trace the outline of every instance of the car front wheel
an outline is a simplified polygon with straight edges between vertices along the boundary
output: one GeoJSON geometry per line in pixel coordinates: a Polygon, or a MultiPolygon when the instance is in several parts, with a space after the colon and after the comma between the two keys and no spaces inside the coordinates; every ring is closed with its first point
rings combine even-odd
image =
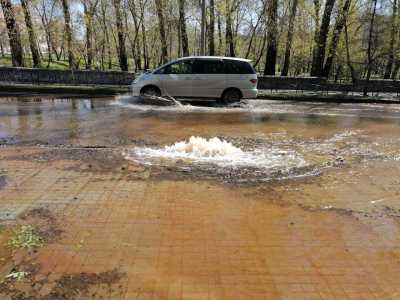
{"type": "Polygon", "coordinates": [[[153,86],[146,86],[148,87],[144,87],[140,92],[140,96],[154,96],[159,97],[161,96],[161,92],[160,91],[157,87],[153,86]]]}

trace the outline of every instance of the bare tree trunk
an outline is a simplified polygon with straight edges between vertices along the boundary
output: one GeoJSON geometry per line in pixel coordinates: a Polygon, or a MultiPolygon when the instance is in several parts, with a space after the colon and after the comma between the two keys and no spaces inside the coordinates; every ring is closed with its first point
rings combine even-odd
{"type": "Polygon", "coordinates": [[[311,72],[309,73],[313,74],[315,73],[316,67],[315,63],[317,62],[317,58],[319,45],[319,41],[320,23],[320,15],[321,5],[320,0],[313,0],[314,5],[315,25],[315,30],[313,40],[314,40],[314,44],[312,49],[312,53],[311,72]]]}
{"type": "Polygon", "coordinates": [[[350,7],[351,3],[351,0],[345,0],[344,6],[343,7],[337,18],[337,19],[330,43],[330,47],[329,51],[324,68],[323,69],[322,76],[327,77],[328,77],[331,71],[332,66],[334,58],[335,57],[338,44],[343,27],[345,26],[350,7]]]}
{"type": "Polygon", "coordinates": [[[1,57],[5,57],[5,54],[3,44],[1,37],[0,38],[0,49],[1,57]]]}
{"type": "Polygon", "coordinates": [[[141,55],[141,51],[139,39],[140,22],[142,22],[142,20],[138,20],[138,19],[135,2],[134,0],[130,0],[128,1],[131,14],[134,22],[135,32],[134,40],[132,42],[131,40],[132,48],[132,52],[135,52],[134,59],[136,67],[136,70],[140,70],[142,67],[141,55]]]}
{"type": "Polygon", "coordinates": [[[120,67],[122,71],[128,71],[128,60],[126,51],[125,38],[125,34],[123,22],[121,12],[121,0],[113,0],[114,7],[115,11],[116,22],[118,41],[118,55],[120,67]]]}
{"type": "Polygon", "coordinates": [[[206,53],[206,29],[207,25],[206,16],[206,0],[200,0],[201,4],[201,32],[200,53],[201,55],[205,55],[206,53]]]}
{"type": "Polygon", "coordinates": [[[257,59],[254,63],[254,67],[257,67],[261,60],[262,56],[263,56],[266,43],[267,39],[267,34],[265,31],[261,45],[261,51],[260,49],[259,54],[257,59]]]}
{"type": "Polygon", "coordinates": [[[47,21],[47,18],[44,13],[41,17],[41,19],[45,33],[47,46],[48,56],[48,63],[47,67],[49,67],[50,63],[53,61],[52,56],[52,50],[51,39],[51,35],[47,21]]]}
{"type": "Polygon", "coordinates": [[[329,31],[331,16],[332,11],[336,0],[327,0],[325,5],[324,12],[319,33],[317,52],[314,58],[313,64],[313,68],[310,76],[315,76],[320,77],[322,74],[324,61],[325,59],[326,43],[329,31]]]}
{"type": "Polygon", "coordinates": [[[107,51],[108,65],[108,69],[111,70],[112,68],[112,51],[110,43],[110,39],[109,34],[107,28],[106,30],[106,35],[107,51]]]}
{"type": "Polygon", "coordinates": [[[182,51],[182,41],[181,30],[179,20],[178,21],[176,25],[177,26],[178,38],[178,57],[182,57],[183,56],[182,51]]]}
{"type": "Polygon", "coordinates": [[[287,76],[288,74],[290,62],[290,57],[292,44],[294,29],[294,23],[297,11],[298,0],[293,0],[291,11],[289,19],[289,25],[287,38],[286,45],[284,63],[281,74],[281,76],[287,76]]]}
{"type": "MultiPolygon", "coordinates": [[[[145,3],[143,3],[143,0],[139,0],[139,4],[141,13],[141,17],[140,18],[141,22],[142,40],[144,64],[144,68],[147,69],[149,68],[149,58],[148,56],[147,45],[146,30],[144,22],[144,11],[145,3]]],[[[147,2],[147,0],[146,0],[146,4],[147,2]]]]}
{"type": "Polygon", "coordinates": [[[24,66],[23,55],[23,51],[19,29],[15,17],[14,10],[12,5],[11,0],[1,0],[1,4],[7,28],[8,33],[12,59],[12,65],[16,67],[20,67],[24,66]]]}
{"type": "Polygon", "coordinates": [[[21,5],[23,9],[25,18],[25,22],[27,29],[29,37],[30,48],[32,56],[33,64],[34,67],[40,67],[41,65],[41,60],[37,44],[37,40],[36,36],[31,17],[30,8],[30,0],[21,0],[21,5]]]}
{"type": "Polygon", "coordinates": [[[396,62],[395,62],[393,71],[391,77],[392,80],[396,80],[398,73],[400,69],[400,60],[396,60],[396,62]]]}
{"type": "Polygon", "coordinates": [[[147,51],[147,44],[146,33],[145,26],[142,21],[142,41],[143,47],[144,65],[145,69],[148,69],[149,67],[149,59],[147,51]]]}
{"type": "MultiPolygon", "coordinates": [[[[174,27],[174,24],[172,24],[171,19],[167,18],[166,19],[166,29],[167,39],[169,39],[168,44],[169,49],[168,53],[169,53],[168,59],[169,61],[172,59],[171,54],[172,56],[172,51],[173,42],[172,44],[173,39],[173,35],[175,35],[173,32],[172,28],[174,27]]],[[[171,5],[168,5],[168,9],[167,14],[168,16],[172,16],[173,14],[171,5]]]]}
{"type": "Polygon", "coordinates": [[[368,39],[367,58],[367,66],[366,83],[364,89],[364,96],[367,96],[368,92],[367,88],[368,86],[368,82],[370,79],[372,71],[373,56],[372,51],[372,46],[373,41],[374,29],[375,18],[376,14],[377,0],[372,0],[373,2],[373,7],[370,22],[368,39]]]}
{"type": "Polygon", "coordinates": [[[399,29],[398,34],[397,43],[394,58],[394,66],[393,71],[391,75],[391,79],[394,80],[396,80],[398,73],[400,69],[400,31],[399,29]]]}
{"type": "Polygon", "coordinates": [[[72,70],[76,68],[76,64],[74,55],[73,46],[73,40],[72,35],[71,20],[70,13],[69,4],[68,0],[62,0],[63,11],[64,15],[65,25],[65,32],[67,43],[67,48],[68,56],[69,66],[72,70]]]}
{"type": "Polygon", "coordinates": [[[390,36],[390,42],[389,47],[388,60],[385,71],[384,78],[387,79],[391,78],[392,68],[393,70],[394,57],[395,53],[394,52],[395,41],[397,34],[398,29],[397,26],[397,0],[393,0],[392,15],[392,24],[390,36]]]}
{"type": "Polygon", "coordinates": [[[189,52],[188,39],[186,28],[185,9],[185,0],[179,0],[179,24],[181,40],[182,48],[183,55],[184,57],[189,56],[189,52]]]}
{"type": "Polygon", "coordinates": [[[105,2],[102,1],[101,4],[101,22],[103,30],[104,42],[104,47],[106,48],[107,52],[107,67],[108,69],[112,69],[112,57],[111,50],[110,39],[107,24],[107,20],[106,16],[107,12],[106,10],[107,6],[106,7],[105,2]]]}
{"type": "Polygon", "coordinates": [[[267,27],[268,25],[267,38],[267,49],[266,60],[265,64],[264,75],[275,75],[275,71],[277,56],[277,20],[278,0],[269,0],[267,10],[268,20],[267,27]]]}
{"type": "Polygon", "coordinates": [[[221,55],[222,51],[222,47],[223,43],[222,38],[222,30],[221,17],[219,11],[218,13],[217,19],[218,33],[218,54],[221,55]]]}
{"type": "Polygon", "coordinates": [[[209,42],[209,54],[210,56],[214,56],[215,54],[215,43],[214,39],[215,31],[215,4],[214,0],[210,0],[210,17],[209,32],[208,30],[209,36],[208,34],[209,42]]]}
{"type": "Polygon", "coordinates": [[[168,59],[168,48],[166,37],[164,22],[163,9],[163,5],[162,0],[155,0],[157,13],[158,18],[160,35],[161,41],[161,59],[162,63],[166,63],[168,59]]]}
{"type": "Polygon", "coordinates": [[[357,76],[353,66],[351,62],[349,46],[348,30],[347,21],[345,23],[345,35],[346,53],[346,59],[347,65],[350,70],[352,81],[353,84],[355,84],[357,80],[357,76]]]}
{"type": "Polygon", "coordinates": [[[233,38],[232,25],[232,6],[230,0],[225,0],[226,7],[226,55],[231,57],[235,57],[235,51],[233,38]]]}
{"type": "Polygon", "coordinates": [[[92,67],[93,54],[92,43],[92,19],[93,17],[88,6],[86,2],[83,2],[84,9],[86,32],[86,48],[87,54],[86,69],[91,69],[92,67]]]}
{"type": "Polygon", "coordinates": [[[259,16],[255,25],[252,30],[251,36],[249,42],[245,57],[246,58],[248,58],[250,54],[250,53],[253,43],[256,32],[257,29],[260,23],[262,18],[264,17],[265,7],[263,7],[263,9],[259,16]]]}

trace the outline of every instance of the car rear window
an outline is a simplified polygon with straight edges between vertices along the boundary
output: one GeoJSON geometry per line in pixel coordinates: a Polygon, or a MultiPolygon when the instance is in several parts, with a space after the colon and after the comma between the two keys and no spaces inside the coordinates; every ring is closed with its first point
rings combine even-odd
{"type": "Polygon", "coordinates": [[[244,61],[230,60],[224,60],[225,69],[225,73],[230,74],[256,74],[255,70],[250,63],[244,61]]]}
{"type": "Polygon", "coordinates": [[[194,65],[194,73],[197,74],[224,74],[224,64],[222,60],[216,60],[196,59],[194,65]]]}

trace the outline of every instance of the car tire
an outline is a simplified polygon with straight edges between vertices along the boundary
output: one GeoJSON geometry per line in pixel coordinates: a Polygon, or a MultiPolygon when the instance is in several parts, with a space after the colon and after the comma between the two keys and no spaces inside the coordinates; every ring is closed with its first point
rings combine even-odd
{"type": "Polygon", "coordinates": [[[161,96],[161,92],[160,89],[155,86],[147,86],[143,88],[142,88],[140,92],[140,96],[155,96],[159,97],[161,96]]]}
{"type": "Polygon", "coordinates": [[[224,92],[220,100],[220,103],[223,104],[230,104],[240,102],[242,98],[242,96],[241,92],[237,89],[229,89],[224,92]]]}

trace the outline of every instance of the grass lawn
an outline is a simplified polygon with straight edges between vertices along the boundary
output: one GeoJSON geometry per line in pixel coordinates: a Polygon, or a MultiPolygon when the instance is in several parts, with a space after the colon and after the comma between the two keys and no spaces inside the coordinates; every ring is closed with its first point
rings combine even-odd
{"type": "MultiPolygon", "coordinates": [[[[68,70],[69,68],[69,64],[68,60],[63,60],[56,61],[54,56],[53,61],[49,62],[46,55],[46,57],[42,58],[42,68],[46,68],[60,70],[68,70]]],[[[0,67],[3,66],[10,67],[12,66],[11,55],[7,54],[4,57],[0,56],[0,67]]],[[[24,58],[24,63],[25,67],[32,67],[32,61],[31,56],[25,55],[24,58]]],[[[112,61],[112,71],[120,71],[119,64],[117,60],[112,61]]],[[[85,66],[84,62],[81,62],[79,69],[84,70],[85,66]]],[[[133,60],[128,62],[130,67],[134,67],[134,63],[133,60]]],[[[130,70],[131,72],[134,70],[130,70]]]]}
{"type": "MultiPolygon", "coordinates": [[[[67,61],[61,60],[63,61],[56,61],[50,62],[50,66],[47,59],[42,59],[42,67],[46,68],[63,70],[64,69],[68,69],[69,66],[67,61]]],[[[4,57],[0,57],[0,66],[12,66],[11,56],[9,55],[5,55],[4,57]]],[[[25,55],[24,60],[25,67],[32,67],[32,61],[31,57],[25,55]]]]}

